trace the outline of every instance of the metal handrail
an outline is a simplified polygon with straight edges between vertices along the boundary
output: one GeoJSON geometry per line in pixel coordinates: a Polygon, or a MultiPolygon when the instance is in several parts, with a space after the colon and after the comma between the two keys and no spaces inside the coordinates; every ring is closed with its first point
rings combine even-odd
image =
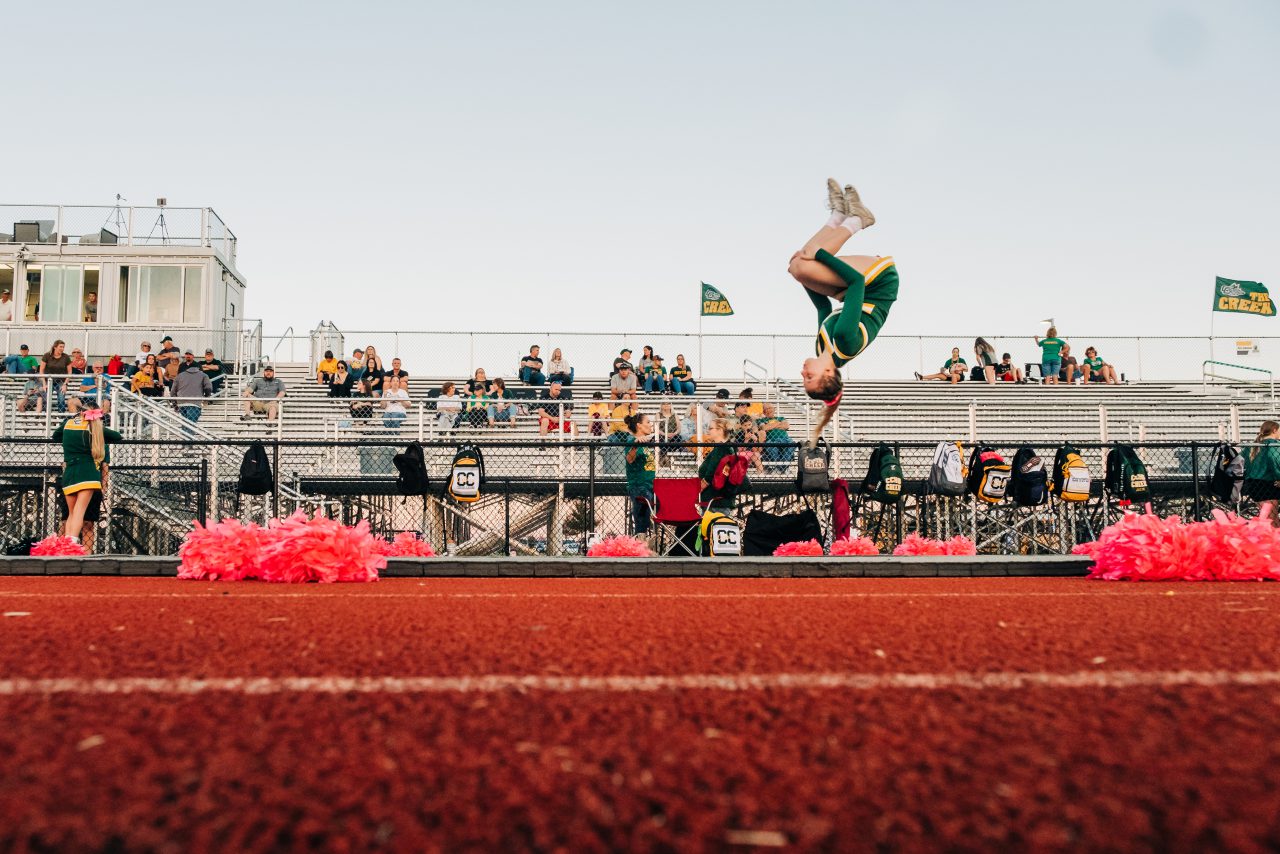
{"type": "Polygon", "coordinates": [[[767,381],[768,375],[768,369],[764,366],[750,359],[743,359],[743,379],[759,382],[767,381]],[[763,372],[758,376],[753,374],[748,371],[748,366],[754,367],[763,372]]]}
{"type": "Polygon", "coordinates": [[[1275,384],[1273,371],[1253,366],[1242,365],[1215,360],[1205,360],[1202,364],[1202,389],[1207,391],[1207,380],[1211,378],[1239,382],[1250,382],[1209,371],[1209,366],[1213,365],[1240,370],[1262,373],[1266,375],[1269,388],[1269,395],[1273,410],[1275,406],[1275,384]]]}
{"type": "Polygon", "coordinates": [[[279,348],[289,336],[294,334],[294,330],[291,324],[280,337],[272,351],[272,355],[270,360],[271,364],[276,362],[275,356],[279,348]]]}

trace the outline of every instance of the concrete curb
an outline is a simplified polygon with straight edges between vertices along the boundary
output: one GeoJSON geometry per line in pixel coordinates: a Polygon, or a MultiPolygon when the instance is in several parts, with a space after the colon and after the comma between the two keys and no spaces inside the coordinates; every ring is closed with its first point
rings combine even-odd
{"type": "MultiPolygon", "coordinates": [[[[674,577],[726,577],[749,578],[784,577],[826,578],[831,577],[1073,577],[1086,575],[1092,562],[1086,557],[1052,555],[1048,556],[902,557],[727,558],[718,560],[702,558],[628,558],[607,560],[582,558],[496,557],[391,558],[382,576],[389,578],[422,577],[572,577],[595,578],[674,577]]],[[[0,557],[0,576],[93,576],[176,577],[178,562],[175,557],[106,556],[81,558],[0,557]]]]}

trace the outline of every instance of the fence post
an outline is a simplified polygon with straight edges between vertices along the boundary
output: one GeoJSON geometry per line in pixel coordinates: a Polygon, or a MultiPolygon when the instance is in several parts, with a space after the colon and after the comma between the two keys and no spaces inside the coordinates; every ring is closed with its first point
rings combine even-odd
{"type": "Polygon", "coordinates": [[[212,474],[210,486],[210,501],[212,508],[212,521],[216,522],[220,520],[219,500],[218,457],[218,449],[216,445],[212,445],[209,450],[209,458],[210,462],[209,467],[212,474]]]}
{"type": "Polygon", "coordinates": [[[1191,461],[1193,485],[1194,516],[1197,522],[1202,520],[1201,509],[1200,478],[1200,470],[1198,460],[1198,450],[1196,441],[1191,441],[1191,461]]]}
{"type": "Polygon", "coordinates": [[[280,494],[280,481],[281,477],[280,466],[280,442],[278,438],[273,444],[273,487],[272,504],[273,514],[278,517],[279,516],[280,494]]]}
{"type": "Polygon", "coordinates": [[[200,461],[200,481],[197,500],[197,517],[201,525],[207,524],[208,520],[208,508],[207,495],[209,470],[207,458],[202,457],[200,461]]]}
{"type": "Polygon", "coordinates": [[[595,521],[595,498],[596,476],[596,445],[592,443],[587,445],[588,455],[588,502],[587,519],[589,532],[594,532],[596,528],[595,521]]]}
{"type": "Polygon", "coordinates": [[[505,552],[508,557],[511,555],[511,486],[510,477],[505,480],[504,505],[505,552]]]}
{"type": "Polygon", "coordinates": [[[1142,339],[1140,336],[1136,338],[1137,360],[1137,369],[1139,382],[1143,381],[1142,339]]]}
{"type": "Polygon", "coordinates": [[[1241,442],[1240,416],[1238,404],[1230,404],[1230,424],[1231,440],[1237,444],[1241,442]]]}
{"type": "MultiPolygon", "coordinates": [[[[903,514],[902,507],[905,499],[904,495],[901,491],[894,505],[895,519],[895,523],[896,543],[900,544],[903,539],[903,514]]],[[[895,442],[894,447],[894,454],[901,464],[901,448],[900,443],[895,442]]]]}

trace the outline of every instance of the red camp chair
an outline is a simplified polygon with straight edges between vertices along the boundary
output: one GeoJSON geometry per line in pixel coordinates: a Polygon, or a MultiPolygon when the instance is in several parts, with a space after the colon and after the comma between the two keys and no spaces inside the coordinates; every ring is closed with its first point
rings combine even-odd
{"type": "Polygon", "coordinates": [[[670,555],[678,549],[690,556],[698,556],[683,537],[692,525],[696,525],[701,521],[703,509],[698,500],[702,481],[697,477],[683,478],[656,478],[654,482],[655,505],[652,520],[655,524],[673,528],[670,544],[663,543],[665,536],[660,538],[658,552],[663,555],[670,555]]]}

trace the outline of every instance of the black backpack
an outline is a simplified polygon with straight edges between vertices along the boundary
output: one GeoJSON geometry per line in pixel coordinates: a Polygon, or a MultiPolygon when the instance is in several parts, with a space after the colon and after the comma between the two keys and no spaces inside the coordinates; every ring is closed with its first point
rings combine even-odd
{"type": "Polygon", "coordinates": [[[398,472],[396,484],[398,494],[421,496],[427,495],[430,487],[423,446],[415,440],[409,444],[404,452],[395,455],[392,460],[398,472]]]}
{"type": "Polygon", "coordinates": [[[807,444],[800,447],[797,457],[797,490],[800,495],[817,494],[827,494],[831,492],[830,477],[829,473],[831,452],[824,439],[819,441],[816,447],[810,448],[807,444]]]}
{"type": "Polygon", "coordinates": [[[1105,487],[1112,496],[1122,501],[1141,504],[1150,501],[1150,492],[1145,465],[1131,446],[1123,445],[1115,445],[1106,458],[1105,487]]]}
{"type": "Polygon", "coordinates": [[[1227,504],[1238,504],[1241,499],[1241,490],[1246,470],[1246,462],[1244,456],[1233,446],[1224,442],[1214,446],[1213,465],[1207,491],[1216,499],[1227,504]]]}
{"type": "Polygon", "coordinates": [[[453,459],[447,493],[456,501],[462,503],[471,503],[479,500],[484,482],[484,464],[482,450],[474,444],[464,444],[458,448],[453,459]]]}
{"type": "Polygon", "coordinates": [[[245,452],[240,469],[237,491],[241,494],[252,495],[263,495],[273,492],[275,483],[271,465],[264,444],[260,441],[254,441],[245,452]]]}
{"type": "Polygon", "coordinates": [[[967,491],[987,503],[997,504],[1006,497],[1012,468],[1001,456],[988,446],[976,444],[971,454],[967,484],[967,491]]]}
{"type": "Polygon", "coordinates": [[[754,508],[748,514],[742,539],[742,555],[747,556],[772,556],[775,549],[784,543],[816,539],[821,541],[823,537],[821,526],[814,510],[806,509],[793,514],[776,515],[754,508]]]}
{"type": "Polygon", "coordinates": [[[877,445],[870,458],[868,472],[862,484],[861,493],[876,501],[884,503],[895,503],[903,491],[903,474],[900,462],[889,446],[882,442],[877,445]]]}
{"type": "Polygon", "coordinates": [[[1010,479],[1010,493],[1015,505],[1029,507],[1040,506],[1048,501],[1048,475],[1044,461],[1031,446],[1022,446],[1016,452],[1013,458],[1010,479]]]}

